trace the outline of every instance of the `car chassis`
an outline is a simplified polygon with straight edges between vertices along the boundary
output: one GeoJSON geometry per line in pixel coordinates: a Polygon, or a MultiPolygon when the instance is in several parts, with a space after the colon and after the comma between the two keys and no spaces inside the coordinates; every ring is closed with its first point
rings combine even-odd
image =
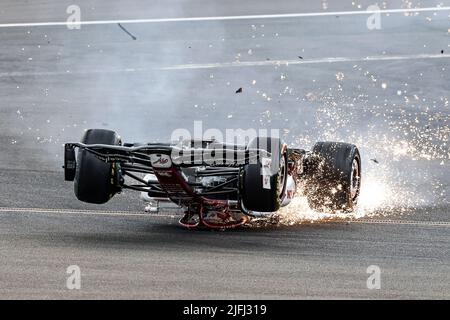
{"type": "MultiPolygon", "coordinates": [[[[278,180],[267,187],[264,182],[276,173],[267,169],[278,152],[269,152],[270,148],[258,148],[259,143],[254,147],[250,144],[246,145],[226,144],[211,140],[189,140],[183,141],[176,145],[159,143],[114,145],[99,143],[66,143],[64,160],[65,180],[74,181],[76,189],[80,168],[77,159],[89,155],[108,167],[110,175],[108,180],[110,195],[102,201],[87,200],[76,194],[81,201],[96,203],[105,203],[115,194],[127,189],[141,192],[143,198],[150,202],[169,201],[184,209],[184,215],[179,221],[182,226],[189,228],[200,228],[223,229],[243,226],[262,219],[266,221],[276,221],[278,207],[288,205],[297,192],[298,186],[303,186],[302,191],[307,194],[308,188],[313,189],[307,182],[312,180],[308,168],[329,167],[328,163],[317,165],[327,159],[314,152],[296,148],[288,148],[286,144],[280,143],[280,153],[283,159],[282,170],[278,172],[278,180]],[[257,182],[255,188],[260,188],[262,202],[267,189],[280,188],[277,204],[268,211],[259,211],[254,209],[255,205],[247,205],[250,200],[245,200],[245,195],[249,193],[252,185],[245,181],[249,166],[256,164],[260,177],[252,178],[257,182]],[[78,157],[75,155],[78,148],[78,157]]],[[[350,191],[353,184],[358,187],[357,194],[353,195],[352,201],[356,202],[360,184],[360,160],[356,166],[356,176],[350,176],[350,191]]],[[[336,177],[322,175],[322,179],[316,179],[317,190],[324,189],[324,176],[329,180],[338,181],[336,177]]],[[[97,171],[91,171],[89,175],[95,175],[97,171]]]]}

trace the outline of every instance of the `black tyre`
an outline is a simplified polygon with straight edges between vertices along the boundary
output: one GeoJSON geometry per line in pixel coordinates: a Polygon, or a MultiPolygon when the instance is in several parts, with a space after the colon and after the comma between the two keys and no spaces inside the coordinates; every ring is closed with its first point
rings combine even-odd
{"type": "MultiPolygon", "coordinates": [[[[76,172],[74,182],[74,189],[76,197],[81,201],[90,203],[99,204],[105,203],[112,198],[115,193],[119,191],[116,185],[116,164],[106,163],[98,159],[91,153],[81,149],[78,151],[76,172]]],[[[113,131],[101,129],[91,129],[86,131],[81,141],[83,144],[97,144],[120,145],[121,141],[117,134],[113,131]]]]}
{"type": "Polygon", "coordinates": [[[251,141],[248,146],[249,149],[261,149],[271,153],[270,164],[270,174],[266,169],[264,176],[262,173],[263,168],[262,157],[258,157],[256,163],[246,165],[243,170],[243,176],[241,192],[242,194],[242,201],[245,209],[252,211],[267,212],[276,212],[280,207],[286,186],[287,174],[287,156],[280,139],[276,138],[262,137],[258,137],[251,141]]]}
{"type": "Polygon", "coordinates": [[[310,207],[315,210],[322,211],[354,211],[360,191],[361,183],[361,159],[358,149],[355,145],[351,144],[335,142],[319,142],[314,145],[312,152],[312,156],[308,158],[305,169],[306,173],[305,193],[310,207]]]}

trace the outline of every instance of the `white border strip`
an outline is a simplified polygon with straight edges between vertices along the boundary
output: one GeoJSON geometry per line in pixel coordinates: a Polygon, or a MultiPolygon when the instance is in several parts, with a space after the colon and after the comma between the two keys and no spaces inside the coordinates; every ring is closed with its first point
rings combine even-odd
{"type": "Polygon", "coordinates": [[[427,12],[450,11],[450,7],[428,7],[426,8],[396,9],[376,10],[347,11],[329,12],[294,13],[288,14],[273,14],[251,15],[225,16],[201,17],[168,18],[138,19],[112,20],[83,21],[75,23],[73,22],[48,22],[26,23],[8,23],[0,24],[0,28],[25,27],[67,26],[93,25],[122,24],[157,23],[179,22],[214,21],[237,20],[268,19],[291,18],[313,17],[334,16],[359,15],[366,15],[370,14],[411,13],[427,12]]]}
{"type": "Polygon", "coordinates": [[[194,64],[176,65],[159,68],[162,70],[172,70],[195,69],[225,68],[236,67],[266,66],[284,66],[293,65],[310,64],[333,63],[365,62],[380,61],[417,60],[424,59],[441,59],[450,58],[450,54],[417,54],[417,55],[375,56],[369,56],[361,58],[357,57],[353,58],[339,57],[334,57],[317,59],[301,60],[275,60],[235,62],[214,63],[200,64],[194,64]]]}
{"type": "Polygon", "coordinates": [[[39,214],[70,214],[93,215],[121,216],[158,217],[174,218],[177,215],[161,214],[140,213],[129,211],[118,211],[108,210],[104,211],[94,210],[67,209],[58,209],[36,208],[26,208],[4,207],[0,207],[0,213],[19,213],[26,214],[30,213],[39,214]]]}
{"type": "Polygon", "coordinates": [[[350,221],[350,223],[369,224],[373,224],[394,225],[402,225],[421,226],[442,227],[450,227],[450,222],[444,221],[423,221],[401,220],[385,220],[387,219],[382,220],[372,219],[360,219],[362,220],[358,220],[350,221]]]}
{"type": "MultiPolygon", "coordinates": [[[[24,208],[4,207],[0,207],[0,213],[34,214],[70,214],[93,215],[122,216],[156,217],[172,218],[176,218],[177,214],[169,215],[171,214],[159,214],[137,213],[129,211],[104,211],[90,210],[68,209],[57,209],[35,208],[24,208]]],[[[340,219],[332,220],[315,221],[311,224],[341,223],[372,224],[406,225],[417,226],[442,227],[450,227],[450,222],[446,221],[425,221],[403,220],[375,219],[370,219],[365,218],[361,219],[351,220],[340,219]]]]}
{"type": "Polygon", "coordinates": [[[248,61],[242,62],[227,62],[196,64],[188,64],[167,66],[163,67],[159,66],[144,68],[104,69],[74,70],[68,71],[24,71],[0,72],[0,78],[11,77],[37,77],[60,76],[89,75],[87,74],[111,74],[124,73],[147,72],[150,70],[160,70],[164,71],[179,70],[189,70],[212,69],[246,67],[252,67],[283,66],[309,64],[349,63],[368,62],[393,61],[423,60],[430,59],[450,59],[450,54],[418,54],[416,55],[378,56],[371,56],[359,58],[334,57],[317,59],[293,60],[248,61]]]}

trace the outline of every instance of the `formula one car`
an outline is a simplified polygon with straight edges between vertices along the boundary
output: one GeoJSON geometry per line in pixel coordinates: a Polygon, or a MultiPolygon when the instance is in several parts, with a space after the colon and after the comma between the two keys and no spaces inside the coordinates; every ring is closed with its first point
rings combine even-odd
{"type": "Polygon", "coordinates": [[[65,180],[74,182],[75,195],[80,201],[102,205],[126,188],[140,192],[143,199],[152,204],[154,210],[159,202],[170,202],[183,209],[180,224],[189,228],[206,227],[216,229],[232,228],[249,224],[253,220],[274,218],[280,207],[288,205],[297,193],[301,193],[307,198],[309,206],[314,210],[332,212],[354,210],[361,187],[361,158],[357,147],[351,144],[336,142],[317,142],[311,151],[288,147],[277,137],[255,137],[246,145],[227,144],[212,140],[185,140],[175,144],[148,143],[144,144],[123,144],[119,136],[113,131],[101,129],[91,129],[86,131],[80,143],[65,143],[65,157],[64,162],[65,180]]]}

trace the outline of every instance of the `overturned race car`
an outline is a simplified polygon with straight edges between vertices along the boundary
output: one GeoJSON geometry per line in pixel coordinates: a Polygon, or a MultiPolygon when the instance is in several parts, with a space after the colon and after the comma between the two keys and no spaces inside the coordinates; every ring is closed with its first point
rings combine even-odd
{"type": "Polygon", "coordinates": [[[361,158],[357,147],[352,144],[337,142],[317,142],[311,151],[289,147],[276,137],[254,137],[247,145],[228,144],[212,140],[184,140],[177,143],[149,143],[145,144],[123,143],[116,132],[103,129],[91,129],[86,131],[80,143],[66,143],[64,162],[65,181],[74,181],[75,195],[80,201],[97,204],[103,204],[125,189],[141,192],[141,198],[147,202],[148,211],[158,211],[160,202],[167,202],[183,209],[180,224],[188,228],[201,228],[223,229],[248,225],[255,221],[276,221],[279,207],[287,206],[296,195],[306,196],[309,206],[314,210],[328,212],[349,212],[355,209],[361,185],[361,158]]]}

